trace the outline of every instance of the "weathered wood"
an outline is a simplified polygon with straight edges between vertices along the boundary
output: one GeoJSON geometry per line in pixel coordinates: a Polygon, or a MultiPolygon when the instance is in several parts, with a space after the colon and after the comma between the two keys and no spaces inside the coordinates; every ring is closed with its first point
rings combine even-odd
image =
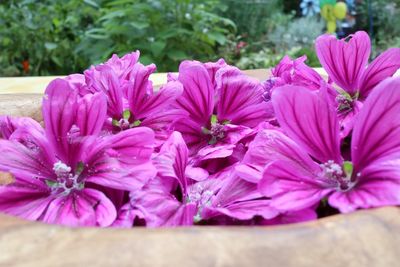
{"type": "Polygon", "coordinates": [[[32,223],[5,216],[0,216],[0,266],[39,266],[43,267],[70,266],[139,266],[143,267],[166,266],[204,267],[209,266],[258,266],[307,267],[314,266],[318,267],[389,266],[398,266],[398,255],[400,248],[400,210],[396,208],[383,208],[374,210],[356,212],[352,214],[335,216],[310,223],[273,227],[200,227],[169,229],[147,229],[143,228],[125,229],[68,228],[37,223],[32,223]]]}
{"type": "Polygon", "coordinates": [[[24,116],[31,117],[38,121],[42,121],[41,107],[42,95],[40,94],[0,94],[0,115],[20,116],[24,116]]]}

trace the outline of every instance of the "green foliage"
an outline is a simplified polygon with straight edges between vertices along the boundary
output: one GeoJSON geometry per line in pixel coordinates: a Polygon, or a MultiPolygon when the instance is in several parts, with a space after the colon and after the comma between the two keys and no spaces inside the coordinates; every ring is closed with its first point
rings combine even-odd
{"type": "MultiPolygon", "coordinates": [[[[0,2],[0,76],[39,75],[63,75],[76,72],[81,72],[90,65],[100,63],[115,53],[121,56],[135,50],[141,50],[141,60],[144,64],[155,63],[160,71],[176,71],[180,62],[184,59],[195,59],[203,61],[210,61],[223,57],[230,63],[244,69],[253,68],[270,67],[274,65],[287,53],[294,58],[306,54],[312,67],[319,64],[312,46],[312,40],[322,32],[318,21],[309,21],[305,19],[295,19],[294,13],[284,14],[283,10],[286,1],[272,0],[251,0],[247,1],[231,0],[71,0],[9,0],[0,2]]],[[[398,39],[390,39],[391,43],[398,41],[398,39]]]]}
{"type": "Polygon", "coordinates": [[[370,27],[370,22],[369,17],[372,16],[373,28],[373,41],[377,49],[374,50],[374,56],[390,47],[399,47],[400,25],[400,0],[391,1],[382,0],[371,1],[371,12],[369,12],[367,0],[357,5],[357,28],[368,31],[370,27]]]}
{"type": "Polygon", "coordinates": [[[170,1],[166,0],[114,0],[103,3],[101,10],[101,16],[96,22],[94,26],[86,31],[83,39],[77,50],[89,58],[91,62],[97,63],[103,61],[113,53],[121,55],[137,49],[141,51],[141,61],[145,63],[156,62],[159,71],[168,71],[175,70],[182,59],[189,59],[208,60],[217,58],[216,51],[218,47],[226,44],[228,34],[236,32],[236,25],[230,20],[216,14],[218,8],[222,8],[216,0],[199,1],[181,0],[170,1]]]}
{"type": "Polygon", "coordinates": [[[282,13],[282,1],[276,0],[249,0],[245,1],[235,0],[222,0],[222,2],[226,7],[223,13],[225,17],[226,16],[236,23],[238,30],[242,35],[247,37],[251,40],[255,40],[259,39],[261,35],[265,34],[267,30],[266,26],[273,15],[282,13]]]}
{"type": "Polygon", "coordinates": [[[1,1],[0,6],[0,75],[4,76],[27,75],[40,75],[63,74],[81,70],[88,65],[86,60],[74,52],[75,47],[80,41],[79,37],[84,29],[97,17],[96,3],[92,1],[81,1],[75,0],[71,1],[53,0],[36,1],[32,0],[26,0],[22,1],[1,1]]]}
{"type": "Polygon", "coordinates": [[[323,31],[324,23],[316,18],[310,17],[304,17],[302,18],[294,19],[287,25],[278,25],[275,30],[270,33],[269,38],[270,41],[278,51],[282,52],[283,51],[290,50],[296,47],[301,47],[308,48],[312,47],[314,41],[323,31]]]}

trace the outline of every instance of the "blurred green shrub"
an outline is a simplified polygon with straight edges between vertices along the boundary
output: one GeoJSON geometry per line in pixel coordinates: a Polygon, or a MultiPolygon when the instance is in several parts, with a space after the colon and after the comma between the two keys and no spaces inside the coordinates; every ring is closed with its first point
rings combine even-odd
{"type": "Polygon", "coordinates": [[[28,0],[22,1],[0,1],[0,76],[36,75],[48,75],[63,74],[80,71],[88,65],[88,60],[74,52],[75,47],[80,43],[80,37],[85,29],[97,18],[97,4],[92,1],[88,1],[72,0],[68,1],[56,0],[44,0],[40,1],[28,0]]]}
{"type": "Polygon", "coordinates": [[[218,58],[216,52],[219,46],[224,46],[227,41],[227,35],[236,31],[236,26],[232,21],[217,14],[223,6],[216,0],[195,1],[187,0],[149,0],[145,1],[137,0],[113,0],[104,2],[100,10],[101,16],[91,28],[86,31],[82,41],[78,48],[78,52],[89,58],[91,62],[95,63],[103,61],[113,53],[124,54],[137,49],[141,51],[141,61],[145,63],[156,62],[159,71],[167,71],[176,70],[181,60],[188,59],[208,60],[218,58]]]}
{"type": "Polygon", "coordinates": [[[240,0],[222,0],[222,3],[226,6],[222,15],[226,16],[236,23],[239,32],[244,36],[250,40],[258,40],[261,36],[267,32],[267,28],[265,27],[269,22],[273,16],[273,15],[282,13],[282,1],[278,0],[248,0],[244,1],[240,0]]]}
{"type": "Polygon", "coordinates": [[[400,25],[400,0],[394,0],[390,1],[384,0],[375,0],[371,2],[371,9],[368,8],[368,1],[364,1],[357,5],[357,28],[368,31],[370,28],[370,15],[372,19],[373,36],[373,41],[377,48],[373,50],[374,56],[375,56],[390,47],[399,47],[400,25]]]}

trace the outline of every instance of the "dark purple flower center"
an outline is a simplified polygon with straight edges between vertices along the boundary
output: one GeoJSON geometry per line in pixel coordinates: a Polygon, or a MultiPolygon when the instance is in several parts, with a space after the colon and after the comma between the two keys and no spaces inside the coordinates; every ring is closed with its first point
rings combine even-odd
{"type": "Polygon", "coordinates": [[[355,103],[355,99],[354,99],[348,95],[339,94],[336,98],[336,101],[338,105],[337,110],[339,114],[345,115],[349,113],[353,110],[355,103]]]}
{"type": "Polygon", "coordinates": [[[135,127],[140,126],[140,125],[142,121],[140,120],[135,120],[130,110],[126,110],[122,113],[122,117],[118,120],[119,119],[112,119],[112,124],[116,129],[121,131],[129,129],[135,127]]]}
{"type": "Polygon", "coordinates": [[[72,172],[72,168],[60,161],[53,164],[53,170],[56,176],[56,180],[46,180],[46,184],[52,189],[52,193],[57,194],[63,194],[67,195],[76,190],[82,190],[84,187],[84,183],[80,175],[83,170],[83,165],[81,162],[77,167],[75,171],[76,172],[72,172]]]}
{"type": "Polygon", "coordinates": [[[323,178],[327,181],[330,186],[334,187],[337,191],[344,192],[348,191],[355,186],[356,182],[353,178],[352,173],[352,164],[349,162],[345,162],[342,166],[336,163],[332,160],[328,160],[326,163],[320,164],[322,170],[322,174],[323,178]]]}
{"type": "Polygon", "coordinates": [[[216,115],[212,115],[212,116],[210,120],[210,125],[209,129],[205,127],[202,128],[202,133],[210,136],[210,138],[208,142],[211,145],[215,144],[220,140],[221,140],[226,137],[225,125],[229,123],[229,121],[224,121],[222,124],[218,122],[216,115]]]}

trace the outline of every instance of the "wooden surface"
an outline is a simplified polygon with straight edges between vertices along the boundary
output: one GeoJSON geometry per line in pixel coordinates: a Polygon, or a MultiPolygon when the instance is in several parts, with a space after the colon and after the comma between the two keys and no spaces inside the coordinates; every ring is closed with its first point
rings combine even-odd
{"type": "MultiPolygon", "coordinates": [[[[157,266],[214,267],[237,266],[320,267],[399,266],[400,240],[400,209],[390,207],[374,210],[361,211],[348,215],[339,215],[312,222],[293,225],[266,227],[197,227],[173,229],[148,229],[142,228],[126,229],[68,228],[26,221],[0,214],[0,267],[33,266],[45,267],[96,266],[126,266],[153,267],[157,266]]],[[[40,106],[41,94],[0,95],[0,115],[31,116],[41,122],[40,106]]],[[[26,79],[20,82],[20,87],[10,87],[0,79],[0,88],[19,88],[20,92],[35,92],[34,86],[42,84],[38,93],[42,93],[49,78],[44,77],[39,83],[25,83],[26,79]]],[[[265,70],[250,71],[252,76],[262,79],[268,75],[265,70]]],[[[11,178],[0,173],[3,177],[2,182],[7,183],[11,178]]]]}
{"type": "Polygon", "coordinates": [[[369,266],[392,267],[399,266],[400,239],[399,235],[400,223],[400,210],[396,208],[384,208],[379,210],[362,211],[349,215],[334,216],[311,223],[272,227],[224,227],[199,227],[168,229],[153,229],[137,228],[131,229],[67,228],[28,222],[5,216],[0,216],[0,266],[38,266],[42,267],[71,266],[129,266],[152,267],[159,266],[212,267],[238,266],[317,267],[342,267],[369,266]]]}

